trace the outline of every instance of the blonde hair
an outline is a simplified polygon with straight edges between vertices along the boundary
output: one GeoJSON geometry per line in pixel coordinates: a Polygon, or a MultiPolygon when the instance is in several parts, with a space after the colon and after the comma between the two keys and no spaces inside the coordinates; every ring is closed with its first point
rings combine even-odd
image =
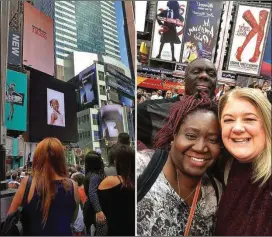
{"type": "MultiPolygon", "coordinates": [[[[267,182],[271,175],[271,166],[272,162],[271,153],[271,104],[265,96],[259,89],[247,88],[240,88],[238,89],[234,89],[222,96],[219,102],[219,121],[221,120],[222,112],[224,108],[230,99],[243,99],[251,103],[257,110],[262,122],[265,133],[266,139],[265,143],[265,147],[263,151],[253,162],[253,183],[258,182],[256,181],[261,181],[261,186],[266,182],[267,182]]],[[[226,170],[227,173],[230,170],[226,170]]],[[[229,167],[227,169],[230,169],[230,165],[229,167]]]]}

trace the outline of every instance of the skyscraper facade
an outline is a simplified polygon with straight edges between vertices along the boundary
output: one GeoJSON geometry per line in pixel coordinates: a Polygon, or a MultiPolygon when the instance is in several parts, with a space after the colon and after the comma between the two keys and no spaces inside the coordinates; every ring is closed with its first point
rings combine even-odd
{"type": "Polygon", "coordinates": [[[63,59],[65,58],[71,53],[76,50],[77,50],[77,31],[76,20],[75,1],[55,1],[55,31],[56,51],[56,55],[57,65],[63,65],[63,59]]]}
{"type": "Polygon", "coordinates": [[[119,60],[121,59],[120,54],[117,25],[116,13],[114,5],[114,2],[102,1],[75,1],[76,11],[77,37],[78,50],[81,51],[101,54],[110,56],[119,60]]]}
{"type": "Polygon", "coordinates": [[[33,0],[35,7],[54,19],[56,64],[63,66],[64,64],[63,60],[71,53],[74,51],[80,51],[100,54],[110,56],[116,59],[121,60],[118,34],[116,10],[114,5],[114,1],[64,1],[42,0],[33,0]]]}

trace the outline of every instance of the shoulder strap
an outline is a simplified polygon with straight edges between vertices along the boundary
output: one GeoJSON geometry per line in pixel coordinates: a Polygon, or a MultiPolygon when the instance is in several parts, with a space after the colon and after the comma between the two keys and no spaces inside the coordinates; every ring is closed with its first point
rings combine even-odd
{"type": "Polygon", "coordinates": [[[142,199],[150,189],[154,183],[161,172],[166,161],[168,157],[168,153],[166,150],[162,149],[156,149],[150,161],[147,166],[143,172],[139,177],[137,180],[137,202],[141,201],[142,199]]]}
{"type": "Polygon", "coordinates": [[[30,177],[28,178],[24,194],[23,199],[22,206],[25,206],[27,204],[27,200],[29,193],[32,181],[32,176],[28,176],[30,177]]]}

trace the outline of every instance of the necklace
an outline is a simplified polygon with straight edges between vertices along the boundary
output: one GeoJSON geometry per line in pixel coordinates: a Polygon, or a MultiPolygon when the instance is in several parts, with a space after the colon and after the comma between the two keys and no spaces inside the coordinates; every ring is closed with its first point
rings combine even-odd
{"type": "MultiPolygon", "coordinates": [[[[180,197],[180,188],[179,181],[178,170],[176,170],[177,174],[178,189],[178,194],[180,197]]],[[[183,200],[185,201],[193,194],[197,187],[195,187],[191,193],[184,199],[183,200]]]]}

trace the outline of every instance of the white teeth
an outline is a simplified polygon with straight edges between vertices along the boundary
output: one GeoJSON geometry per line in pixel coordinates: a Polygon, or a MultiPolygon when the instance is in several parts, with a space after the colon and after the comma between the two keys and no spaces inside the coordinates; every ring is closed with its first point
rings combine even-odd
{"type": "Polygon", "coordinates": [[[247,138],[245,139],[233,139],[234,142],[247,142],[251,139],[247,138]]]}
{"type": "Polygon", "coordinates": [[[193,157],[191,157],[191,159],[197,162],[204,162],[204,159],[200,159],[193,157]]]}

